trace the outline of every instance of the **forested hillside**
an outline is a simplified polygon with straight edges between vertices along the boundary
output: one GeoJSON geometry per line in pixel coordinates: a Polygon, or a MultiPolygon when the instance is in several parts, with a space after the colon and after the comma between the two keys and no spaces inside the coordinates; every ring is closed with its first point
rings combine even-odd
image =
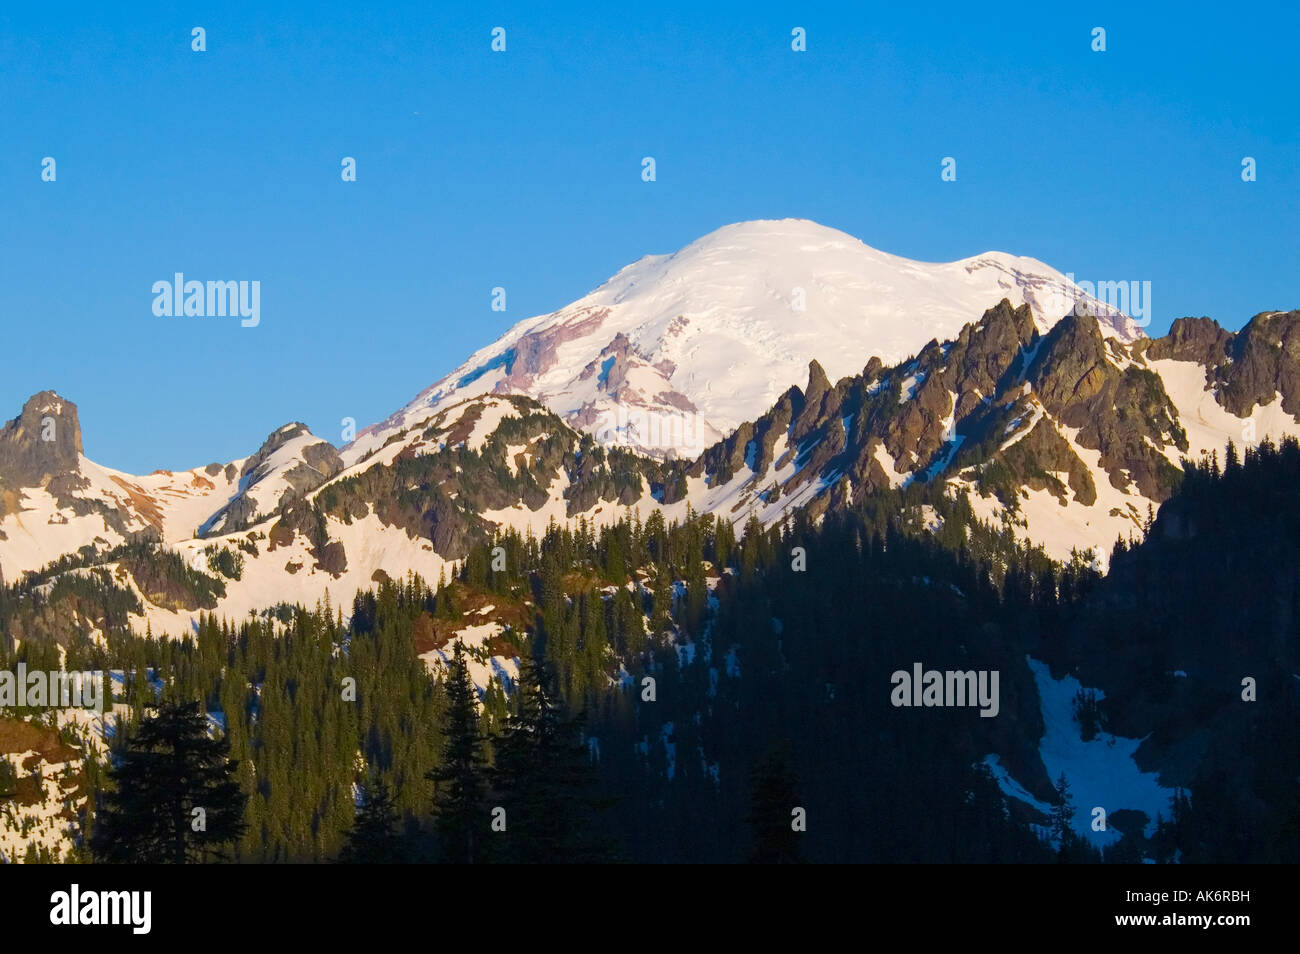
{"type": "MultiPolygon", "coordinates": [[[[383,793],[380,829],[395,835],[402,860],[455,860],[446,828],[455,816],[438,782],[455,775],[477,795],[456,809],[484,828],[475,860],[613,858],[634,861],[815,861],[1284,860],[1297,854],[1296,642],[1299,512],[1294,495],[1300,449],[1290,440],[1192,467],[1141,543],[1118,542],[1106,578],[1081,557],[1062,565],[973,517],[969,504],[918,485],[877,495],[814,526],[803,515],[767,530],[754,519],[740,531],[710,514],[675,523],[630,512],[610,527],[552,525],[540,538],[511,531],[473,546],[451,579],[384,578],[346,605],[276,606],[241,621],[203,615],[196,631],[179,639],[112,626],[106,644],[89,638],[96,625],[122,619],[127,597],[103,571],[32,577],[6,589],[0,612],[5,638],[0,668],[50,666],[118,672],[116,751],[120,753],[157,700],[200,701],[236,764],[246,826],[232,853],[237,861],[327,861],[364,853],[377,793],[383,793]],[[1061,822],[1071,809],[1037,751],[1046,728],[1029,656],[1098,689],[1071,730],[1145,739],[1137,760],[1177,794],[1164,817],[1129,826],[1101,851],[1061,822]],[[995,719],[969,707],[901,707],[891,701],[890,675],[912,667],[1000,673],[1000,700],[995,719]],[[520,702],[550,716],[561,757],[536,758],[520,702]],[[549,790],[573,837],[548,835],[522,793],[549,790]],[[524,661],[522,678],[499,669],[474,688],[468,668],[505,658],[524,661]],[[469,622],[497,621],[490,643],[452,652],[469,622]],[[985,765],[990,752],[1030,794],[1012,798],[985,765]],[[495,843],[489,824],[495,806],[517,817],[495,843]],[[1255,702],[1243,701],[1243,678],[1255,679],[1255,702]]],[[[208,579],[145,545],[123,554],[135,577],[200,596],[208,579]]],[[[73,840],[82,856],[109,778],[104,764],[89,766],[100,792],[80,809],[73,840]]]]}

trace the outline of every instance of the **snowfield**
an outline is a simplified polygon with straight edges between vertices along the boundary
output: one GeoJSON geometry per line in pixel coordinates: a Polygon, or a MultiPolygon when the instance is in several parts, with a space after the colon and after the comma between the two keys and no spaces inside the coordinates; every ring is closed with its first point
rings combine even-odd
{"type": "MultiPolygon", "coordinates": [[[[1052,678],[1047,664],[1026,656],[1038,690],[1045,727],[1038,753],[1053,785],[1063,773],[1068,783],[1074,809],[1072,830],[1098,848],[1118,842],[1122,834],[1108,823],[1105,831],[1093,831],[1094,808],[1103,808],[1108,819],[1118,809],[1140,810],[1147,815],[1146,835],[1153,835],[1158,815],[1169,820],[1174,789],[1161,786],[1157,774],[1142,772],[1133,757],[1143,740],[1127,739],[1100,731],[1092,741],[1082,742],[1080,726],[1074,715],[1074,697],[1083,688],[1076,678],[1067,675],[1058,680],[1052,678]]],[[[1033,797],[1011,776],[994,753],[984,760],[1004,793],[1050,816],[1052,806],[1033,797]]],[[[1099,701],[1105,693],[1094,690],[1099,701]]]]}

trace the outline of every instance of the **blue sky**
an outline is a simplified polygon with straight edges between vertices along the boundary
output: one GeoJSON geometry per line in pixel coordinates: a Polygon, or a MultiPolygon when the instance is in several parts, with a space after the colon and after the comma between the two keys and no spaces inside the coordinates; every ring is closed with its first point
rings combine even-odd
{"type": "Polygon", "coordinates": [[[1296,6],[1073,4],[933,5],[679,4],[385,4],[318,2],[307,4],[43,4],[0,7],[0,419],[12,417],[29,394],[51,387],[79,405],[87,455],[130,472],[186,467],[248,455],[272,429],[297,418],[337,444],[344,416],[364,425],[385,416],[518,320],[569,303],[642,254],[669,252],[730,221],[795,216],[840,228],[889,253],[943,262],[994,249],[1032,256],[1081,278],[1151,280],[1156,335],[1182,314],[1208,314],[1234,329],[1260,310],[1300,307],[1300,85],[1293,80],[1296,6]],[[191,278],[260,280],[262,323],[155,317],[151,285],[179,270],[191,278]],[[940,182],[941,157],[958,159],[958,182],[940,182]],[[358,182],[340,181],[341,157],[356,157],[358,182]],[[640,158],[656,157],[658,181],[642,183],[640,158]],[[508,311],[490,311],[492,287],[508,289],[508,311]],[[506,27],[507,52],[490,51],[492,27],[506,27]],[[807,52],[790,51],[792,27],[807,29],[807,52]],[[1257,159],[1257,182],[1241,182],[1242,157],[1257,159]],[[1092,27],[1107,29],[1107,52],[1090,50],[1092,27]],[[56,158],[57,182],[41,182],[42,157],[56,158]],[[191,51],[192,27],[206,28],[207,52],[191,51]]]}

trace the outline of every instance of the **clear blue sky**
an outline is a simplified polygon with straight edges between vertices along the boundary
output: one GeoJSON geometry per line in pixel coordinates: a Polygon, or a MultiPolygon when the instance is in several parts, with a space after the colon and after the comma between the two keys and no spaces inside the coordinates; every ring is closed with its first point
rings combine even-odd
{"type": "Polygon", "coordinates": [[[0,13],[0,420],[12,417],[30,393],[51,387],[79,405],[87,454],[104,464],[139,473],[246,456],[278,425],[297,418],[337,444],[343,416],[364,425],[385,416],[516,321],[569,303],[642,254],[669,252],[724,224],[753,218],[804,217],[842,229],[887,252],[938,262],[996,249],[1033,256],[1081,278],[1151,280],[1156,335],[1181,314],[1208,314],[1234,329],[1260,310],[1300,307],[1300,84],[1295,81],[1296,5],[1082,4],[839,4],[608,4],[389,4],[317,3],[4,3],[0,13]],[[260,280],[262,323],[154,317],[151,286],[179,270],[191,278],[260,280]],[[958,182],[939,181],[941,157],[958,158],[958,182]],[[640,158],[657,157],[658,182],[641,182],[640,158]],[[357,158],[358,182],[340,181],[341,157],[357,158]],[[508,288],[508,311],[490,311],[490,290],[508,288]],[[507,28],[507,52],[490,52],[492,27],[507,28]],[[207,53],[191,52],[191,27],[207,29],[207,53]],[[1258,181],[1241,182],[1242,156],[1257,158],[1258,181]],[[807,53],[790,51],[793,26],[807,29],[807,53]],[[1092,27],[1107,28],[1107,52],[1091,52],[1092,27]],[[57,182],[40,181],[42,157],[57,159],[57,182]]]}

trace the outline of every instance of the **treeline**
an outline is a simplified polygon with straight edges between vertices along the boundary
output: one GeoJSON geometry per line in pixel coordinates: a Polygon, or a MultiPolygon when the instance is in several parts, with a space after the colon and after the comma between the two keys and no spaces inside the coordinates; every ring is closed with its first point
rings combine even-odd
{"type": "Polygon", "coordinates": [[[1290,438],[1240,450],[1235,444],[1201,462],[1185,462],[1185,477],[1177,493],[1161,507],[1145,540],[1135,546],[1117,540],[1108,576],[1041,648],[1038,655],[1106,692],[1098,707],[1112,732],[1145,740],[1142,751],[1147,766],[1160,769],[1163,784],[1182,790],[1177,810],[1165,815],[1153,857],[1190,862],[1297,862],[1300,856],[1300,669],[1300,444],[1290,438]]]}
{"type": "MultiPolygon", "coordinates": [[[[126,670],[118,698],[134,712],[117,737],[123,746],[156,699],[197,700],[225,733],[247,803],[236,861],[322,861],[398,852],[403,860],[621,858],[634,861],[1072,861],[1211,858],[1226,850],[1246,855],[1283,824],[1290,754],[1276,770],[1214,756],[1215,771],[1250,770],[1270,809],[1261,815],[1235,797],[1232,781],[1190,776],[1181,783],[1190,792],[1150,842],[1138,832],[1102,855],[1061,834],[1048,842],[1053,821],[1004,796],[981,762],[991,751],[1044,801],[1066,804],[1036,758],[1042,715],[1026,652],[1077,669],[1084,684],[1107,688],[1099,713],[1111,731],[1142,738],[1154,728],[1181,739],[1197,720],[1154,726],[1138,714],[1155,698],[1171,714],[1181,703],[1146,686],[1190,629],[1210,671],[1216,641],[1192,616],[1213,610],[1226,550],[1244,575],[1262,568],[1238,550],[1257,537],[1251,524],[1273,521],[1267,558],[1294,544],[1297,449],[1291,444],[1252,451],[1222,471],[1193,469],[1155,522],[1149,542],[1117,546],[1112,577],[1103,581],[1086,554],[1061,565],[1016,541],[1011,527],[980,524],[967,501],[917,486],[874,497],[852,513],[830,513],[816,526],[802,515],[768,529],[751,519],[741,532],[712,514],[672,523],[630,512],[611,526],[553,525],[540,537],[509,532],[471,546],[453,577],[431,584],[412,574],[355,595],[346,623],[338,606],[280,607],[238,622],[203,615],[196,633],[178,640],[114,631],[105,645],[67,640],[69,667],[126,670]],[[928,669],[1000,672],[1000,717],[983,720],[975,707],[899,708],[890,703],[891,674],[920,662],[928,669]],[[494,679],[467,707],[466,660],[448,641],[468,612],[491,603],[495,618],[512,619],[497,649],[526,661],[527,692],[494,679]],[[541,759],[518,748],[544,712],[552,713],[563,758],[541,759]],[[548,799],[583,840],[562,842],[543,831],[548,799]],[[1246,823],[1212,840],[1207,812],[1218,805],[1246,823]],[[495,807],[507,809],[503,837],[465,849],[465,830],[489,837],[495,807]],[[561,781],[590,771],[589,792],[560,803],[561,781]],[[432,675],[422,658],[435,648],[448,653],[451,664],[432,675]],[[1154,585],[1186,570],[1186,583],[1162,595],[1154,585]],[[1129,662],[1138,675],[1129,683],[1115,674],[1129,662]]],[[[1295,644],[1270,589],[1261,629],[1295,644]]],[[[1227,751],[1246,725],[1234,723],[1211,743],[1227,751]]],[[[51,648],[37,640],[22,644],[30,659],[51,648]]]]}

